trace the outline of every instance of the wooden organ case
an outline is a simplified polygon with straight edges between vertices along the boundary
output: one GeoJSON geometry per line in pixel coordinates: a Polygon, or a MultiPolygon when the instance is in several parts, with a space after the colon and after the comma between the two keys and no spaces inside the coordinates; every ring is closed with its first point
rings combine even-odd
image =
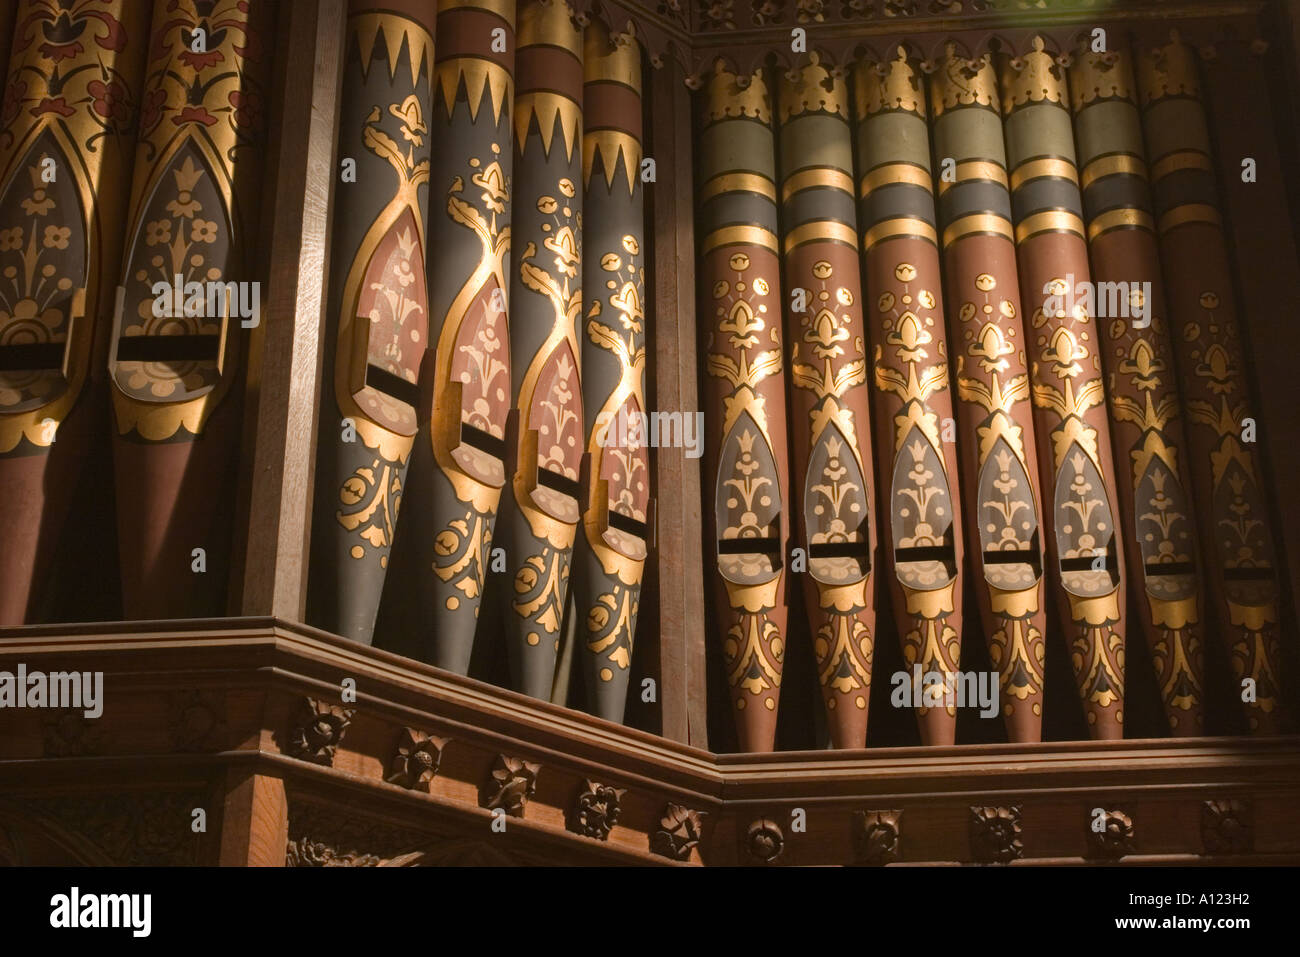
{"type": "Polygon", "coordinates": [[[1050,0],[113,0],[62,4],[22,0],[0,16],[7,71],[0,111],[0,863],[297,865],[545,864],[1274,863],[1299,861],[1300,571],[1300,423],[1290,405],[1300,340],[1298,3],[1050,0]],[[55,674],[103,673],[102,708],[69,701],[55,674]]]}

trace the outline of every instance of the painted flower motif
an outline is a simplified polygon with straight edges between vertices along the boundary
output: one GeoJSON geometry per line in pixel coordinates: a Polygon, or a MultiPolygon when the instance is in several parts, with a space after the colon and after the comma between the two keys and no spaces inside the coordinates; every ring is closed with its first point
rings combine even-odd
{"type": "Polygon", "coordinates": [[[394,267],[394,275],[400,286],[404,288],[412,284],[416,279],[415,274],[408,260],[399,260],[394,267]]]}
{"type": "Polygon", "coordinates": [[[212,126],[218,122],[217,118],[210,113],[206,108],[193,106],[185,106],[178,115],[172,119],[173,124],[180,126],[190,123],[200,123],[206,126],[212,126]]]}
{"type": "Polygon", "coordinates": [[[131,116],[131,108],[128,92],[118,80],[112,80],[107,83],[96,80],[89,83],[87,89],[93,100],[92,108],[98,115],[120,126],[128,123],[131,116]]]}
{"type": "MultiPolygon", "coordinates": [[[[21,206],[28,215],[33,217],[46,215],[55,205],[54,199],[48,197],[45,189],[37,187],[30,197],[22,201],[21,206]]],[[[34,168],[33,176],[39,176],[39,169],[34,168]]]]}
{"type": "Polygon", "coordinates": [[[1083,371],[1077,360],[1088,357],[1088,351],[1079,344],[1069,330],[1063,328],[1056,331],[1043,353],[1044,361],[1052,363],[1052,371],[1059,378],[1073,377],[1083,371]]]}
{"type": "Polygon", "coordinates": [[[166,244],[171,242],[171,219],[163,219],[146,223],[146,245],[150,246],[166,244]]]}
{"type": "Polygon", "coordinates": [[[17,78],[11,78],[4,93],[3,105],[0,109],[0,126],[7,127],[17,116],[25,99],[28,86],[26,82],[17,78]]]}
{"type": "Polygon", "coordinates": [[[215,222],[197,218],[193,220],[191,227],[191,242],[211,243],[216,241],[218,228],[215,222]]]}
{"type": "Polygon", "coordinates": [[[5,252],[20,249],[23,242],[23,228],[19,226],[8,229],[0,230],[0,252],[5,252]]]}
{"type": "Polygon", "coordinates": [[[66,117],[74,115],[75,110],[68,105],[64,97],[60,96],[55,98],[45,97],[34,107],[29,112],[34,116],[39,116],[50,113],[57,113],[66,117]]]}
{"type": "Polygon", "coordinates": [[[147,93],[142,103],[140,121],[142,135],[148,134],[161,120],[163,107],[166,102],[166,92],[161,89],[153,89],[147,93]]]}
{"type": "Polygon", "coordinates": [[[504,214],[504,202],[509,196],[509,192],[505,182],[505,176],[498,162],[494,161],[478,173],[471,175],[471,182],[483,189],[481,196],[486,208],[499,214],[504,214]]]}
{"type": "Polygon", "coordinates": [[[43,56],[57,63],[63,60],[73,58],[84,52],[84,47],[80,40],[87,26],[86,21],[79,19],[74,21],[65,9],[53,22],[47,19],[41,26],[44,42],[38,47],[43,56]]]}
{"type": "Polygon", "coordinates": [[[205,19],[188,31],[183,31],[181,36],[184,48],[177,58],[197,72],[224,62],[225,58],[220,49],[228,32],[224,29],[213,29],[205,19]],[[194,41],[202,30],[203,42],[197,45],[194,41]],[[195,50],[194,46],[201,46],[203,50],[195,50]]]}
{"type": "Polygon", "coordinates": [[[69,227],[62,227],[51,225],[45,227],[43,242],[44,248],[61,249],[67,249],[71,231],[69,227]]]}
{"type": "Polygon", "coordinates": [[[427,127],[423,121],[418,98],[414,94],[406,97],[400,107],[396,105],[389,105],[389,113],[401,121],[400,132],[403,138],[417,147],[423,145],[423,134],[427,133],[427,127]]]}
{"type": "Polygon", "coordinates": [[[263,114],[263,107],[262,98],[256,93],[236,90],[230,93],[228,99],[234,110],[234,119],[235,125],[247,129],[254,128],[259,125],[263,114]]]}

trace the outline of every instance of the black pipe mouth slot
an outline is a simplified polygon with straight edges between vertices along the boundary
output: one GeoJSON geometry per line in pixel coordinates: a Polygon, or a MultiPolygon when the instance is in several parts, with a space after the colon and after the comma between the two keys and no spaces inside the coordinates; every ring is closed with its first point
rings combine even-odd
{"type": "Polygon", "coordinates": [[[1035,550],[991,550],[982,552],[984,565],[997,565],[1024,564],[1037,565],[1039,553],[1035,550]]]}
{"type": "Polygon", "coordinates": [[[950,563],[954,562],[954,550],[950,544],[937,546],[915,547],[895,549],[895,561],[899,564],[905,564],[936,561],[950,563]]]}
{"type": "Polygon", "coordinates": [[[1223,577],[1225,581],[1272,581],[1276,575],[1274,569],[1268,565],[1262,567],[1240,568],[1229,568],[1223,570],[1223,577]]]}
{"type": "Polygon", "coordinates": [[[460,429],[460,438],[463,443],[500,460],[505,461],[506,445],[504,439],[498,438],[485,431],[462,421],[460,429]]]}
{"type": "Polygon", "coordinates": [[[538,469],[538,484],[570,497],[576,500],[580,499],[581,488],[578,482],[565,476],[547,469],[538,469]]]}
{"type": "Polygon", "coordinates": [[[0,371],[6,372],[19,371],[54,371],[61,370],[65,347],[65,343],[18,343],[0,346],[0,371]]]}
{"type": "Polygon", "coordinates": [[[869,551],[868,541],[847,541],[845,542],[823,543],[811,544],[808,549],[808,558],[858,558],[868,555],[869,551]]]}
{"type": "Polygon", "coordinates": [[[118,339],[117,348],[117,361],[156,362],[217,361],[221,338],[214,334],[195,334],[191,335],[159,335],[125,336],[118,339]]]}
{"type": "Polygon", "coordinates": [[[608,523],[609,527],[645,540],[648,538],[648,529],[646,524],[616,511],[609,511],[608,516],[608,523]]]}
{"type": "Polygon", "coordinates": [[[1105,553],[1089,557],[1064,558],[1060,560],[1060,568],[1062,572],[1090,571],[1095,569],[1095,564],[1098,558],[1103,559],[1103,568],[1108,571],[1113,571],[1116,559],[1108,549],[1105,553]]]}
{"type": "Polygon", "coordinates": [[[780,553],[780,541],[777,537],[730,538],[719,540],[717,546],[718,554],[725,555],[754,554],[767,554],[780,553]]]}
{"type": "Polygon", "coordinates": [[[1190,562],[1178,562],[1176,563],[1149,563],[1144,566],[1144,572],[1149,577],[1188,575],[1195,574],[1196,566],[1190,562]]]}
{"type": "Polygon", "coordinates": [[[418,406],[419,394],[419,387],[403,378],[374,365],[366,365],[366,385],[410,406],[414,409],[418,406]]]}

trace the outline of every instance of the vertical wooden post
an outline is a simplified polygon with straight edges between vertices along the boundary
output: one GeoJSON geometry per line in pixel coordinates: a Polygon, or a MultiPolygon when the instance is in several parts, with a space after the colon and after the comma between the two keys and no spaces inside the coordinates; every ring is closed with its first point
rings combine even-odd
{"type": "Polygon", "coordinates": [[[283,779],[232,769],[227,775],[221,826],[219,857],[218,862],[220,866],[284,866],[288,834],[287,801],[283,779]]]}
{"type": "Polygon", "coordinates": [[[252,334],[248,369],[244,460],[252,459],[246,514],[241,591],[230,602],[241,615],[268,615],[299,621],[304,616],[315,452],[315,422],[321,378],[321,350],[330,199],[334,181],[336,127],[346,0],[322,0],[315,4],[291,4],[285,7],[277,35],[294,39],[282,45],[282,75],[277,76],[278,122],[270,149],[275,178],[266,195],[276,198],[269,229],[269,267],[264,320],[252,334]]]}
{"type": "MultiPolygon", "coordinates": [[[[652,211],[654,253],[653,336],[653,408],[690,415],[699,409],[694,312],[695,274],[691,101],[681,66],[671,61],[651,74],[650,91],[651,117],[648,156],[656,161],[656,182],[647,189],[652,211]]],[[[699,459],[688,457],[684,448],[659,448],[654,456],[657,529],[655,550],[659,635],[659,685],[663,737],[707,749],[703,571],[699,459]]]]}

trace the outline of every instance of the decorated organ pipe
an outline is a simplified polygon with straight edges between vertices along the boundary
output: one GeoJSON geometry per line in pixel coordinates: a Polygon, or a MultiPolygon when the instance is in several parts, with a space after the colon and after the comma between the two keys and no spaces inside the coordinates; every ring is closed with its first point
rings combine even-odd
{"type": "Polygon", "coordinates": [[[516,420],[513,474],[503,498],[498,537],[506,552],[509,610],[504,614],[506,647],[513,688],[536,697],[550,699],[568,590],[573,545],[584,504],[579,482],[585,445],[577,326],[583,298],[582,225],[582,163],[583,37],[565,0],[526,0],[520,4],[514,117],[515,139],[512,241],[510,341],[511,386],[516,420]]]}
{"type": "Polygon", "coordinates": [[[496,514],[506,476],[506,427],[510,404],[507,263],[510,251],[514,21],[514,0],[439,0],[429,138],[434,145],[430,158],[427,268],[430,349],[421,368],[417,434],[404,500],[404,516],[394,548],[408,560],[404,599],[410,609],[408,647],[413,656],[462,675],[468,670],[490,556],[496,514]]]}
{"type": "Polygon", "coordinates": [[[786,598],[788,541],[790,534],[787,435],[772,100],[762,71],[740,77],[718,61],[702,85],[698,159],[696,236],[698,242],[699,320],[704,329],[705,370],[702,401],[706,424],[703,482],[712,565],[715,620],[741,751],[760,752],[774,749],[788,615],[786,598]]]}
{"type": "Polygon", "coordinates": [[[398,14],[386,0],[352,0],[349,10],[338,141],[342,180],[335,188],[331,287],[327,317],[325,371],[319,434],[309,616],[314,623],[365,644],[371,643],[417,426],[418,380],[429,337],[427,281],[425,270],[434,20],[432,14],[398,14]]]}
{"type": "Polygon", "coordinates": [[[1211,599],[1251,731],[1276,734],[1283,725],[1280,682],[1278,565],[1254,439],[1257,424],[1252,410],[1234,295],[1194,51],[1175,35],[1169,43],[1139,52],[1138,81],[1162,263],[1168,283],[1168,305],[1187,420],[1188,471],[1195,500],[1211,599]]]}
{"type": "Polygon", "coordinates": [[[938,205],[948,293],[948,311],[961,425],[965,500],[980,616],[992,663],[999,673],[1001,711],[1010,741],[1040,741],[1044,700],[1046,609],[1044,602],[1041,501],[1030,396],[1030,386],[996,73],[987,54],[970,60],[950,47],[931,78],[934,153],[940,165],[938,205]]]}
{"type": "Polygon", "coordinates": [[[154,10],[118,304],[109,349],[110,390],[114,409],[114,455],[124,610],[129,618],[162,618],[220,614],[224,611],[240,415],[237,384],[247,331],[261,321],[255,253],[264,145],[264,87],[267,77],[271,4],[264,0],[157,1],[154,10]]]}
{"type": "Polygon", "coordinates": [[[882,499],[883,578],[889,583],[906,673],[923,743],[941,745],[955,742],[957,674],[960,663],[962,620],[962,536],[953,433],[944,434],[952,420],[952,409],[922,76],[900,47],[899,57],[886,64],[860,63],[855,74],[861,245],[869,300],[863,309],[866,334],[872,350],[871,376],[875,389],[876,456],[882,499]]]}
{"type": "Polygon", "coordinates": [[[589,474],[572,575],[579,657],[590,712],[620,722],[624,713],[643,572],[649,544],[650,462],[642,417],[646,412],[645,374],[648,313],[646,309],[644,195],[640,174],[642,155],[641,54],[635,41],[627,35],[614,36],[597,20],[585,32],[584,61],[582,177],[585,213],[583,243],[586,253],[580,323],[583,427],[589,474]]]}
{"type": "Polygon", "coordinates": [[[1091,737],[1120,738],[1123,730],[1125,581],[1100,351],[1103,347],[1082,291],[1091,285],[1065,69],[1036,36],[1024,57],[1000,59],[1000,81],[1022,296],[1028,315],[1027,334],[1041,479],[1049,503],[1043,512],[1048,563],[1064,638],[1070,642],[1070,656],[1091,737]]]}
{"type": "Polygon", "coordinates": [[[1174,735],[1199,735],[1204,727],[1203,594],[1188,477],[1188,465],[1177,379],[1131,57],[1125,52],[1099,53],[1084,49],[1077,54],[1069,74],[1081,182],[1091,258],[1099,348],[1105,348],[1118,499],[1129,578],[1143,632],[1150,649],[1165,719],[1174,735]]]}
{"type": "Polygon", "coordinates": [[[120,0],[62,10],[39,0],[18,3],[5,99],[0,112],[0,484],[6,491],[0,503],[0,626],[18,626],[26,622],[34,588],[44,578],[94,429],[93,396],[85,396],[92,361],[104,361],[93,345],[111,319],[114,299],[112,280],[120,265],[121,234],[135,133],[137,96],[147,46],[148,8],[138,3],[120,0]]]}
{"type": "Polygon", "coordinates": [[[868,374],[862,313],[863,294],[859,270],[848,87],[843,77],[824,64],[814,52],[808,64],[782,75],[778,96],[784,274],[786,289],[786,335],[790,358],[790,433],[793,447],[791,496],[797,545],[804,550],[803,588],[818,676],[832,742],[837,748],[861,748],[865,743],[875,626],[875,527],[868,374]]]}

